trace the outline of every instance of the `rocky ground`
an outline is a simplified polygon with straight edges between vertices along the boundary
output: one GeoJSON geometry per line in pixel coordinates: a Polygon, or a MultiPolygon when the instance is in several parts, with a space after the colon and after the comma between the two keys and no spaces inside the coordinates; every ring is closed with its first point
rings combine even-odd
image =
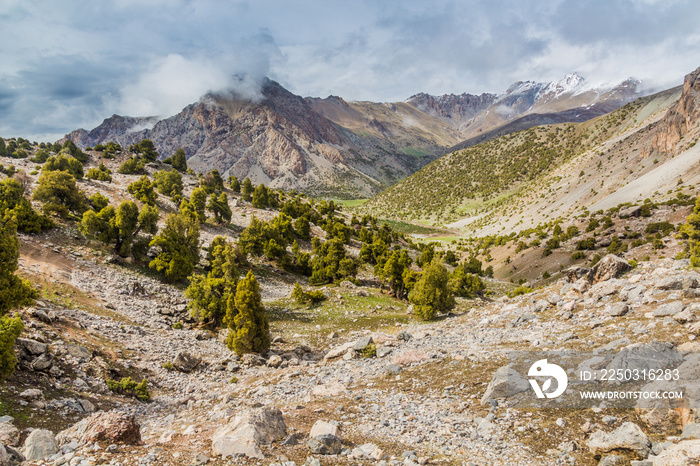
{"type": "MultiPolygon", "coordinates": [[[[31,464],[74,465],[105,464],[486,464],[490,465],[575,464],[699,464],[700,432],[693,420],[693,405],[684,410],[617,409],[603,406],[586,409],[518,409],[504,395],[499,373],[513,350],[610,350],[647,351],[660,341],[670,343],[664,356],[696,370],[700,278],[685,260],[655,259],[628,271],[626,261],[609,256],[592,271],[578,267],[557,282],[524,296],[461,302],[453,313],[427,325],[408,315],[406,305],[381,294],[378,289],[347,284],[325,288],[331,299],[322,307],[302,308],[289,302],[290,281],[273,274],[260,274],[275,340],[268,355],[238,358],[223,345],[223,335],[189,325],[182,290],[166,285],[137,268],[116,262],[58,230],[39,237],[22,237],[21,273],[42,285],[42,299],[22,313],[26,326],[18,347],[21,368],[0,389],[3,416],[0,420],[0,464],[11,464],[13,455],[23,455],[31,464]],[[104,381],[127,376],[147,381],[153,400],[145,402],[111,392],[104,381]],[[184,329],[172,328],[185,321],[184,329]]],[[[668,256],[681,247],[674,238],[667,246],[668,256]]]]}

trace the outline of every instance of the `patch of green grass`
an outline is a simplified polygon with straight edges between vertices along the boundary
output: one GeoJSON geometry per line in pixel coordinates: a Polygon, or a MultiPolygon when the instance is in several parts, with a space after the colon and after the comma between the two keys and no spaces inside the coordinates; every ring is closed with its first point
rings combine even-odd
{"type": "Polygon", "coordinates": [[[379,220],[379,224],[386,224],[399,233],[406,234],[419,234],[426,235],[444,233],[444,230],[418,225],[416,224],[399,221],[384,219],[379,220]]]}
{"type": "Polygon", "coordinates": [[[394,333],[399,325],[411,322],[417,322],[413,316],[407,314],[408,303],[382,294],[375,290],[370,291],[370,296],[357,296],[354,292],[338,288],[329,288],[331,292],[331,299],[311,306],[297,305],[290,299],[278,300],[267,304],[267,308],[272,334],[280,334],[288,341],[304,341],[313,345],[323,342],[331,332],[336,331],[342,334],[366,330],[394,333]],[[337,299],[338,294],[343,299],[337,299]]]}
{"type": "Polygon", "coordinates": [[[430,152],[423,149],[421,149],[413,147],[406,147],[401,149],[401,150],[404,154],[416,157],[422,157],[428,155],[430,155],[430,152]]]}
{"type": "Polygon", "coordinates": [[[349,208],[358,207],[362,205],[368,201],[369,199],[365,198],[363,199],[332,199],[335,204],[338,204],[349,208]]]}

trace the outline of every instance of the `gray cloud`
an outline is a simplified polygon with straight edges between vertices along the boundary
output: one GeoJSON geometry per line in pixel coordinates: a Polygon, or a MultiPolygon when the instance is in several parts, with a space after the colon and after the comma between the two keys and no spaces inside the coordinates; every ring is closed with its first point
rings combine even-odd
{"type": "Polygon", "coordinates": [[[498,2],[484,0],[375,2],[367,0],[290,1],[284,0],[125,0],[85,2],[70,0],[64,2],[4,0],[0,19],[3,29],[0,54],[3,58],[0,80],[0,135],[52,139],[78,127],[92,127],[113,113],[169,116],[208,92],[237,88],[255,98],[255,82],[268,75],[300,95],[340,95],[351,100],[400,101],[415,93],[500,92],[517,80],[554,80],[575,69],[592,82],[618,81],[633,76],[646,80],[649,85],[663,87],[681,83],[682,76],[700,65],[700,36],[695,29],[700,20],[700,6],[694,0],[588,0],[505,0],[498,2]],[[243,85],[236,77],[247,76],[243,85]]]}

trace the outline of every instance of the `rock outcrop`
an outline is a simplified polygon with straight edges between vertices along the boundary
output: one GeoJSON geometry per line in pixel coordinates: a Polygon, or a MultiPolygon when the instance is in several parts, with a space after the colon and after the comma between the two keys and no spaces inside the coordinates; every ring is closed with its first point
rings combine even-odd
{"type": "Polygon", "coordinates": [[[679,149],[687,147],[692,141],[688,140],[686,145],[678,146],[679,142],[689,133],[697,134],[697,126],[700,119],[700,67],[690,74],[686,75],[683,86],[682,94],[678,102],[671,107],[661,122],[653,139],[652,144],[654,149],[662,152],[677,153],[679,149]]]}

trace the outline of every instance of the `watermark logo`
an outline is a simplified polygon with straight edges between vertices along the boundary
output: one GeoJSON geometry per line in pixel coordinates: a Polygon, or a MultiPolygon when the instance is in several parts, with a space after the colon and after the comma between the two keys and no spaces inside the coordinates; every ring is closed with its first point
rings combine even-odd
{"type": "Polygon", "coordinates": [[[548,363],[546,359],[540,359],[530,366],[528,373],[528,377],[547,377],[541,388],[536,379],[529,378],[530,384],[535,392],[537,398],[555,398],[563,394],[567,387],[568,383],[568,378],[566,372],[559,365],[548,363]],[[549,392],[552,387],[552,380],[556,380],[556,387],[553,391],[549,392]]]}

